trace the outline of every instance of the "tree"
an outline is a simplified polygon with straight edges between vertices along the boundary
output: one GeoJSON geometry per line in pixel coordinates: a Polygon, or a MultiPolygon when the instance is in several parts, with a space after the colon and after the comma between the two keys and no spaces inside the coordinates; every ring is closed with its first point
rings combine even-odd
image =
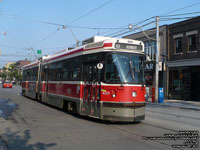
{"type": "Polygon", "coordinates": [[[3,71],[0,75],[3,79],[4,80],[8,79],[9,80],[13,80],[18,81],[22,80],[22,74],[20,68],[17,67],[16,63],[13,64],[12,64],[7,68],[5,68],[4,66],[3,71]]]}

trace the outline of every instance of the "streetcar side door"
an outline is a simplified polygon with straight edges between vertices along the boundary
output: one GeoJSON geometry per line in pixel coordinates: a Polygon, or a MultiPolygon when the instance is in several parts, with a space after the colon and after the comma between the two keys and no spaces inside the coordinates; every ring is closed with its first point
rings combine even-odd
{"type": "Polygon", "coordinates": [[[83,79],[84,83],[83,96],[83,102],[82,109],[84,114],[87,115],[99,117],[100,113],[99,107],[100,103],[99,104],[100,96],[100,90],[99,79],[100,73],[97,67],[98,62],[93,62],[91,63],[84,63],[83,68],[83,79]]]}
{"type": "Polygon", "coordinates": [[[44,98],[41,99],[45,102],[47,102],[48,98],[48,94],[49,88],[48,84],[49,78],[49,69],[47,65],[43,66],[45,67],[44,70],[44,79],[43,86],[44,98]]]}

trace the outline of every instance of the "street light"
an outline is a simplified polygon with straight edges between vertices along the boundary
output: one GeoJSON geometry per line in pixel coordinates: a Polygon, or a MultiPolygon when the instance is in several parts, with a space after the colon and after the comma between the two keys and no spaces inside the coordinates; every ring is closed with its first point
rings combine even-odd
{"type": "Polygon", "coordinates": [[[7,34],[7,32],[3,32],[3,35],[6,36],[7,34]]]}

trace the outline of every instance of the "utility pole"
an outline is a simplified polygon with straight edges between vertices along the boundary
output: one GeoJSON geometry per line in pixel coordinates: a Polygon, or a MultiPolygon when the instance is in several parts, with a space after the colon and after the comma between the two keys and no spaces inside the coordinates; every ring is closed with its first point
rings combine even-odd
{"type": "Polygon", "coordinates": [[[33,48],[32,47],[30,48],[33,52],[36,60],[38,59],[35,52],[33,48]]]}
{"type": "Polygon", "coordinates": [[[159,41],[160,43],[159,36],[159,18],[157,15],[155,19],[156,25],[156,62],[155,77],[155,102],[158,103],[158,93],[159,79],[159,63],[160,49],[160,45],[159,41]]]}

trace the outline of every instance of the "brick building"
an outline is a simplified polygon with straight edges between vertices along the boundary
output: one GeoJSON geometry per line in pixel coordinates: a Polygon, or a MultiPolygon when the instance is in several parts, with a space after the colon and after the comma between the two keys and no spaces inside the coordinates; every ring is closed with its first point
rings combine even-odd
{"type": "Polygon", "coordinates": [[[176,99],[191,100],[196,101],[200,101],[200,17],[195,18],[183,21],[169,25],[169,42],[168,59],[167,63],[168,71],[168,78],[167,82],[168,86],[168,94],[169,98],[176,99]]]}
{"type": "Polygon", "coordinates": [[[27,60],[20,60],[16,62],[17,67],[20,69],[24,66],[31,63],[31,61],[27,60]]]}

